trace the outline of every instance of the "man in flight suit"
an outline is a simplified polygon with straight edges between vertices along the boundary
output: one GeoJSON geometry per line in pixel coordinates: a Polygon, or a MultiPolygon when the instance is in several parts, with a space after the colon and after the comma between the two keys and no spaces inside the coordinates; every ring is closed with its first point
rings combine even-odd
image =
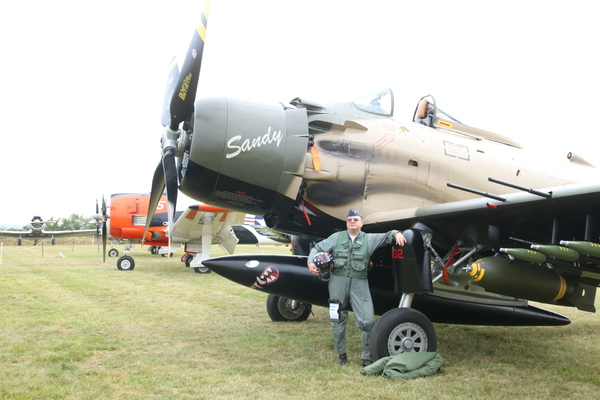
{"type": "Polygon", "coordinates": [[[377,248],[394,243],[402,246],[407,242],[402,233],[396,230],[378,234],[372,233],[367,234],[361,231],[363,224],[362,216],[356,209],[350,209],[347,218],[347,230],[335,233],[315,245],[308,256],[308,268],[314,275],[319,276],[319,271],[314,262],[315,255],[320,252],[333,253],[333,266],[328,288],[331,299],[340,301],[339,322],[332,322],[332,332],[335,345],[339,358],[338,365],[345,365],[347,361],[346,346],[346,324],[348,317],[347,308],[349,304],[355,314],[356,325],[361,331],[361,338],[363,366],[371,364],[372,360],[370,352],[370,337],[372,328],[374,324],[374,309],[367,279],[369,267],[369,261],[371,256],[377,248]]]}

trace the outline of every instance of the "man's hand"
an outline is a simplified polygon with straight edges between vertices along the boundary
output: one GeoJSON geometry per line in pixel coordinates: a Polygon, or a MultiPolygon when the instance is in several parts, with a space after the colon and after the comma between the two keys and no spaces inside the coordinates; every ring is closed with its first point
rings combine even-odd
{"type": "Polygon", "coordinates": [[[316,265],[312,262],[311,262],[307,264],[310,271],[313,275],[318,276],[319,276],[319,272],[316,265]]]}
{"type": "Polygon", "coordinates": [[[404,236],[401,232],[398,232],[395,236],[396,244],[402,246],[407,242],[405,237],[404,236]]]}

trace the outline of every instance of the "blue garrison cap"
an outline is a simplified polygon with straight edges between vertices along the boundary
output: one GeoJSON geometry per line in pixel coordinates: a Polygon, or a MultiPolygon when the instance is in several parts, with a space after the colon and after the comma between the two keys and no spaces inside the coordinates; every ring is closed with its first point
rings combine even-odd
{"type": "Polygon", "coordinates": [[[348,214],[347,217],[357,216],[362,218],[362,216],[359,211],[358,211],[355,209],[350,209],[348,214]]]}

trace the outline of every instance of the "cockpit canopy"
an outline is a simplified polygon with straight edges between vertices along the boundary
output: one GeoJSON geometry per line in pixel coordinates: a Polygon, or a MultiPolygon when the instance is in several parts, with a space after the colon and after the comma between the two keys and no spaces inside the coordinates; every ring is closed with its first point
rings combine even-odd
{"type": "Polygon", "coordinates": [[[392,90],[388,88],[387,89],[360,98],[353,101],[354,105],[361,110],[366,112],[384,116],[392,116],[394,108],[394,100],[392,90]]]}

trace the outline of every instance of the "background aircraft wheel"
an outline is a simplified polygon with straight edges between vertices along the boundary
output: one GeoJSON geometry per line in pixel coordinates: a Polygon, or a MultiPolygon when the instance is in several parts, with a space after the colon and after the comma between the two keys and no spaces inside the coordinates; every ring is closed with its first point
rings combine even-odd
{"type": "Polygon", "coordinates": [[[113,248],[108,251],[108,256],[111,257],[117,257],[119,253],[118,250],[113,248]]]}
{"type": "Polygon", "coordinates": [[[375,325],[371,333],[370,348],[372,356],[375,360],[391,355],[396,355],[405,352],[429,352],[436,351],[437,345],[437,338],[434,327],[427,317],[417,310],[409,308],[395,308],[382,315],[375,325]]]}
{"type": "Polygon", "coordinates": [[[120,257],[117,262],[117,267],[119,270],[126,271],[133,270],[135,265],[134,259],[131,257],[126,255],[121,257],[120,257]]]}
{"type": "Polygon", "coordinates": [[[292,309],[292,299],[280,297],[269,293],[266,304],[268,314],[272,321],[277,322],[286,322],[293,321],[298,322],[305,321],[311,313],[312,305],[304,303],[298,302],[298,306],[296,310],[292,309]]]}
{"type": "Polygon", "coordinates": [[[158,254],[159,249],[157,248],[159,247],[154,246],[150,246],[150,247],[149,251],[150,249],[151,254],[155,255],[158,254]]]}
{"type": "Polygon", "coordinates": [[[184,262],[185,266],[189,268],[192,260],[193,260],[193,256],[190,254],[185,254],[182,260],[184,262]]]}
{"type": "Polygon", "coordinates": [[[209,268],[205,267],[195,267],[194,270],[197,273],[204,274],[211,273],[211,270],[209,268]]]}

